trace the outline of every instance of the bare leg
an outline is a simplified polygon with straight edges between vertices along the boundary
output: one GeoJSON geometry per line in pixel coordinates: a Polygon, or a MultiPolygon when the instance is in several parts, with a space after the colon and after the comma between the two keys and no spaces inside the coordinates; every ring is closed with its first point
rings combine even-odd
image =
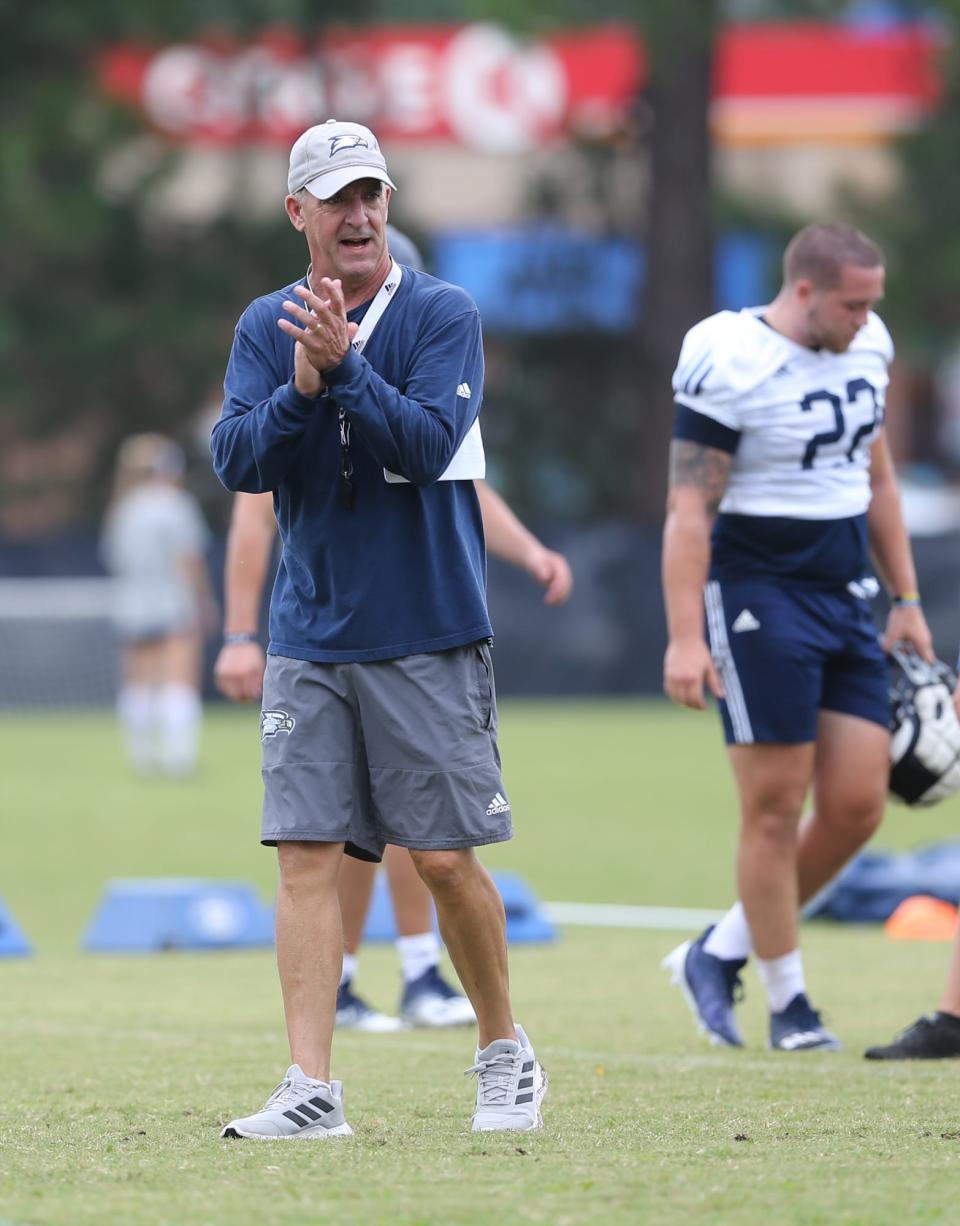
{"type": "MultiPolygon", "coordinates": [[[[828,884],[874,833],[882,819],[887,793],[889,735],[884,727],[865,720],[824,710],[819,717],[814,766],[814,811],[807,814],[800,823],[797,851],[798,903],[806,903],[828,884]]],[[[730,958],[748,957],[751,950],[750,934],[745,930],[740,907],[733,907],[718,926],[722,931],[706,945],[708,950],[718,956],[730,958]]],[[[960,1013],[960,994],[956,1002],[960,1013]]]]}
{"type": "Polygon", "coordinates": [[[889,734],[884,727],[866,720],[834,712],[822,711],[819,716],[814,773],[814,811],[802,823],[799,844],[798,869],[800,901],[805,902],[825,886],[872,836],[882,820],[886,800],[889,763],[889,734]]]}
{"type": "Polygon", "coordinates": [[[158,644],[154,642],[126,644],[121,651],[121,664],[123,683],[151,686],[159,684],[161,677],[161,653],[158,644]]]}
{"type": "Polygon", "coordinates": [[[384,860],[398,934],[402,936],[415,936],[433,931],[433,910],[430,892],[418,873],[410,852],[406,848],[390,845],[385,849],[384,860]]]}
{"type": "Polygon", "coordinates": [[[732,745],[729,751],[740,794],[741,808],[741,828],[737,861],[738,886],[757,956],[765,961],[780,958],[798,947],[797,832],[804,799],[813,773],[814,744],[791,745],[732,745]]]}
{"type": "Polygon", "coordinates": [[[344,952],[351,955],[356,953],[361,943],[364,928],[369,910],[377,867],[375,863],[363,861],[351,856],[344,856],[340,865],[338,883],[338,894],[342,919],[344,952]]]}
{"type": "Polygon", "coordinates": [[[308,1077],[328,1082],[337,993],[342,964],[343,938],[337,887],[338,870],[343,853],[343,844],[289,842],[278,844],[280,879],[276,917],[277,958],[291,1056],[308,1077]]]}
{"type": "Polygon", "coordinates": [[[946,984],[938,1006],[939,1010],[960,1017],[960,927],[958,927],[957,933],[954,939],[946,984]]]}
{"type": "Polygon", "coordinates": [[[414,864],[432,894],[436,904],[442,937],[468,997],[476,1012],[479,1028],[479,1045],[482,1049],[495,1039],[516,1039],[510,999],[504,912],[502,901],[494,883],[470,848],[443,851],[410,851],[414,864]]]}
{"type": "Polygon", "coordinates": [[[188,630],[170,636],[164,640],[162,647],[162,682],[166,684],[176,684],[185,686],[199,692],[200,686],[203,642],[199,630],[188,630]]]}
{"type": "Polygon", "coordinates": [[[117,698],[117,711],[128,758],[135,769],[145,772],[152,771],[158,765],[157,724],[159,712],[162,649],[160,644],[154,642],[126,644],[121,650],[122,683],[117,698]]]}

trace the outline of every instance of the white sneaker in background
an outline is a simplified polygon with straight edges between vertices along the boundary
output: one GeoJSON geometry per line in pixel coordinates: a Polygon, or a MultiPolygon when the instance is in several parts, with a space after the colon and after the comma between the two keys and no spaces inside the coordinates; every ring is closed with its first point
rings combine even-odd
{"type": "Polygon", "coordinates": [[[338,987],[336,1010],[336,1028],[341,1029],[349,1029],[365,1033],[393,1033],[407,1029],[407,1023],[400,1018],[385,1014],[373,1008],[353,992],[349,979],[338,987]]]}
{"type": "Polygon", "coordinates": [[[400,1012],[402,1020],[411,1026],[426,1028],[449,1028],[476,1024],[476,1016],[473,1008],[467,997],[456,990],[444,980],[437,966],[432,966],[416,979],[405,984],[401,1001],[400,1012]]]}

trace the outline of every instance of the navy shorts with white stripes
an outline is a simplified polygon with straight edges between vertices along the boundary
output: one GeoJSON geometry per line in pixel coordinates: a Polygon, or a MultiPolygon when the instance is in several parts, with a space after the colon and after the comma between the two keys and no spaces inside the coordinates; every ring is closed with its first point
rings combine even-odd
{"type": "Polygon", "coordinates": [[[708,582],[704,593],[710,648],[726,694],[720,705],[727,744],[812,742],[816,739],[818,712],[822,709],[853,715],[887,727],[890,718],[886,662],[867,601],[846,591],[791,588],[756,578],[708,582]]]}

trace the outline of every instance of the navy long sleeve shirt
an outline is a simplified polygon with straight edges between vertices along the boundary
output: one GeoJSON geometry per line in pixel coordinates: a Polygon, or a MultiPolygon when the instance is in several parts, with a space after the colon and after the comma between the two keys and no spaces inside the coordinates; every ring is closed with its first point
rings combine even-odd
{"type": "MultiPolygon", "coordinates": [[[[270,652],[320,662],[381,660],[458,646],[491,635],[485,596],[485,555],[480,510],[472,480],[439,480],[480,411],[484,365],[477,307],[463,290],[406,267],[399,287],[360,355],[352,350],[325,378],[327,391],[315,400],[299,394],[294,384],[294,341],[277,327],[284,299],[293,299],[293,284],[253,301],[238,323],[226,374],[224,406],[211,439],[215,470],[228,490],[272,493],[284,549],[270,603],[270,652]],[[349,423],[354,495],[349,508],[341,495],[340,407],[349,423]],[[386,481],[384,468],[407,479],[403,484],[386,481]]],[[[360,323],[369,303],[350,311],[348,319],[360,323]]]]}

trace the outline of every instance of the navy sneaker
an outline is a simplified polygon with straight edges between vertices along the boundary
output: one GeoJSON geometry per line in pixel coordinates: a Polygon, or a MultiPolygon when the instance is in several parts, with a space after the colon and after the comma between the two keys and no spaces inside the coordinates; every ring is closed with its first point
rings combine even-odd
{"type": "Polygon", "coordinates": [[[932,1015],[921,1017],[898,1035],[889,1045],[869,1047],[864,1053],[865,1059],[876,1060],[942,1059],[960,1057],[960,1017],[945,1012],[938,1012],[932,1015]]]}
{"type": "Polygon", "coordinates": [[[804,993],[798,993],[781,1012],[770,1012],[770,1035],[769,1046],[771,1050],[788,1051],[820,1050],[825,1051],[839,1050],[842,1046],[838,1038],[824,1028],[819,1013],[813,1009],[804,993]]]}
{"type": "Polygon", "coordinates": [[[342,1029],[350,1029],[368,1033],[391,1033],[406,1029],[406,1025],[401,1019],[378,1012],[352,991],[352,982],[348,980],[337,988],[336,1027],[342,1029]]]}
{"type": "Polygon", "coordinates": [[[447,1028],[474,1024],[476,1020],[475,1012],[469,1000],[445,981],[436,965],[431,967],[416,979],[405,983],[400,1008],[401,1019],[409,1025],[427,1028],[447,1028]]]}
{"type": "Polygon", "coordinates": [[[704,951],[704,945],[714,926],[710,926],[696,940],[684,942],[664,958],[662,965],[671,971],[673,984],[679,986],[700,1028],[714,1045],[743,1047],[744,1043],[733,1013],[734,1004],[742,998],[743,994],[740,972],[745,965],[745,959],[723,960],[704,951]]]}

